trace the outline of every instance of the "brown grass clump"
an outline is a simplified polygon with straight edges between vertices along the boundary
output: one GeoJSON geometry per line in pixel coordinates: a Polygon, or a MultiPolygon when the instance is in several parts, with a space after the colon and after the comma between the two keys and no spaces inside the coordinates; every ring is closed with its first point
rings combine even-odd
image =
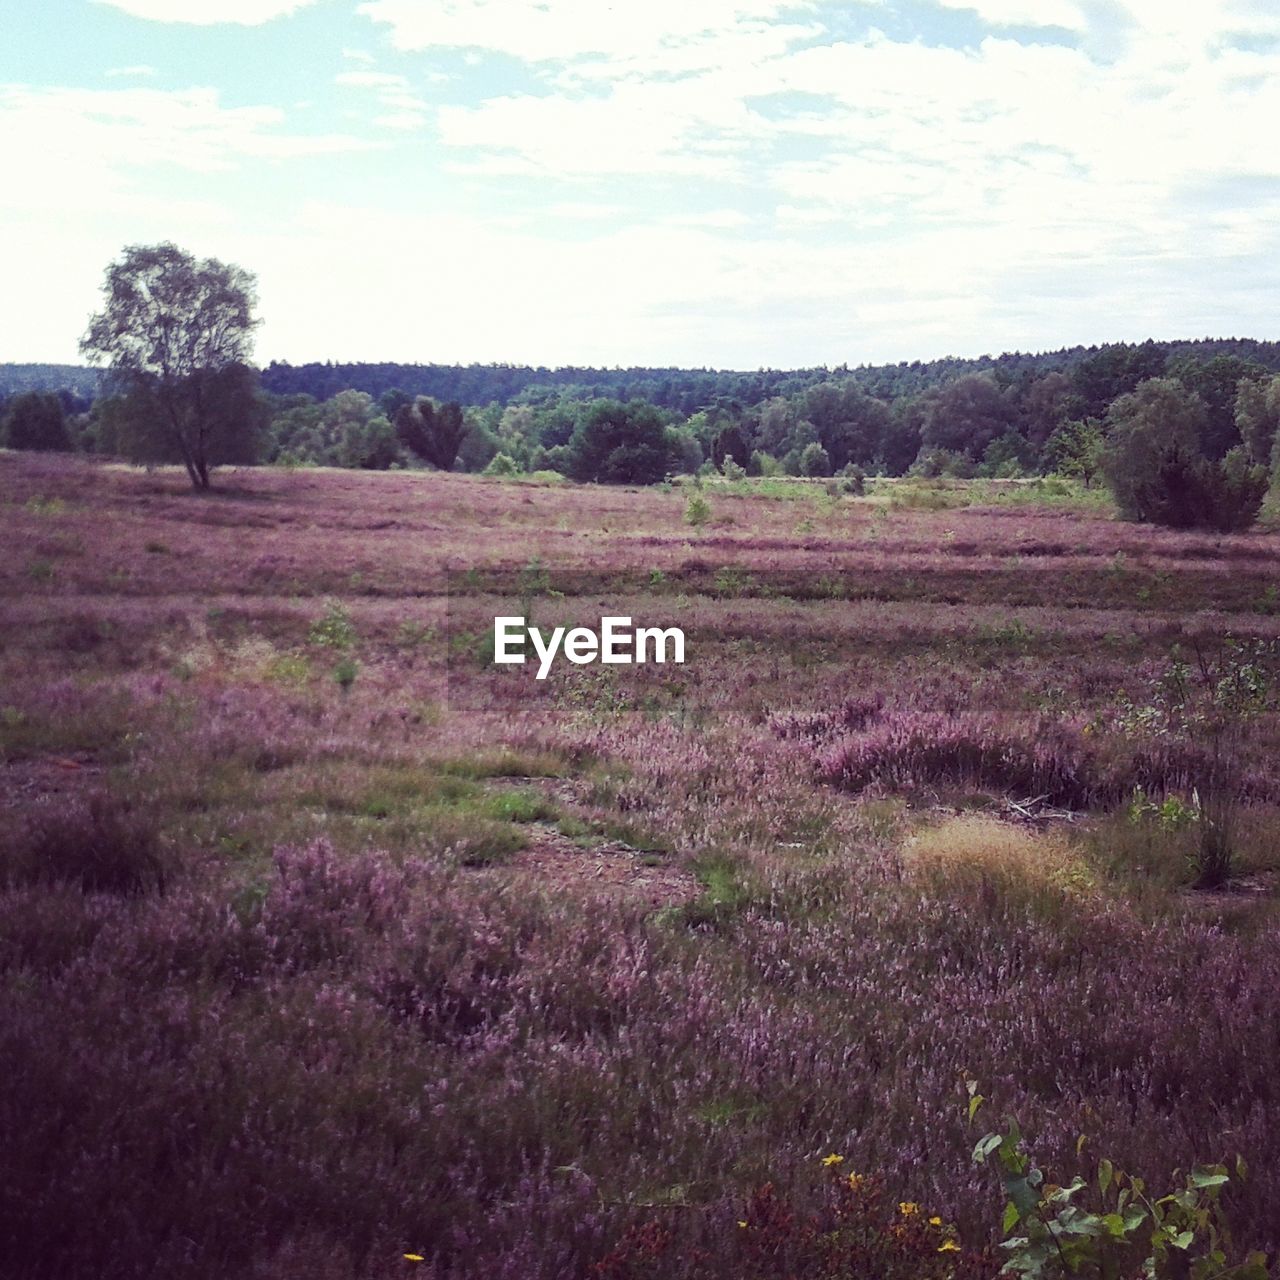
{"type": "Polygon", "coordinates": [[[1053,888],[1069,892],[1086,892],[1094,887],[1095,877],[1087,864],[1074,850],[1063,832],[1056,830],[1039,831],[980,814],[964,814],[920,831],[907,840],[902,853],[908,874],[928,883],[980,880],[1035,889],[1053,888]]]}

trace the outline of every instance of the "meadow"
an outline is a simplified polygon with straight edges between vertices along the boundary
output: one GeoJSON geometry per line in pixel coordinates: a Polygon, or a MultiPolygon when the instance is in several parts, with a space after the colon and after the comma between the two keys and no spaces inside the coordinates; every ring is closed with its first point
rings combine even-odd
{"type": "Polygon", "coordinates": [[[990,1171],[974,1166],[965,1081],[976,1081],[993,1117],[1013,1115],[1054,1180],[1096,1176],[1103,1158],[1161,1188],[1205,1160],[1233,1167],[1223,1198],[1237,1249],[1280,1249],[1280,925],[1276,913],[1280,719],[1266,708],[1233,746],[1241,796],[1232,882],[1212,892],[1192,889],[1194,790],[1206,767],[1205,742],[1145,731],[1147,709],[1177,653],[1280,642],[1278,533],[1188,534],[1120,522],[1099,496],[1060,482],[880,483],[858,498],[818,482],[758,481],[629,489],[419,473],[244,469],[220,473],[216,492],[195,496],[181,473],[0,452],[0,1133],[0,1242],[9,1276],[295,1277],[992,1276],[1004,1198],[990,1171]],[[684,667],[494,669],[485,658],[488,627],[516,600],[540,622],[594,621],[608,611],[687,630],[684,667]],[[807,1222],[851,1222],[848,1248],[905,1250],[860,1271],[814,1244],[807,1222]]]}

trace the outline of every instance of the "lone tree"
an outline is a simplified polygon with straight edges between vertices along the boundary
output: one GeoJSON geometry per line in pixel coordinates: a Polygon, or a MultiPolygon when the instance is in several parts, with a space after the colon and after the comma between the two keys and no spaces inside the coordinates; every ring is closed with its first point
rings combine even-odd
{"type": "Polygon", "coordinates": [[[423,460],[443,471],[452,470],[461,447],[470,429],[464,418],[460,403],[450,402],[437,407],[429,398],[419,396],[413,404],[404,404],[395,413],[394,422],[396,433],[402,443],[423,460]]]}
{"type": "Polygon", "coordinates": [[[137,461],[182,461],[195,489],[208,490],[210,469],[218,464],[255,461],[262,416],[256,409],[256,374],[247,365],[251,349],[256,278],[242,268],[213,259],[200,260],[167,241],[156,246],[127,246],[120,260],[108,266],[104,286],[105,308],[92,317],[79,349],[92,362],[109,362],[112,384],[128,398],[130,428],[119,441],[122,451],[137,461]]]}

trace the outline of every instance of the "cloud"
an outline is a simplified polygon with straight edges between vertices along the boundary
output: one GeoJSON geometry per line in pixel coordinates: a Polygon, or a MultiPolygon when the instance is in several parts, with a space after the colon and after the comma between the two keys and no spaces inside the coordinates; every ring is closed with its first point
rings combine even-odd
{"type": "Polygon", "coordinates": [[[367,149],[375,144],[348,135],[295,133],[285,130],[286,114],[276,106],[224,107],[215,89],[202,88],[168,91],[146,88],[100,90],[0,85],[0,167],[27,174],[30,180],[0,190],[0,207],[28,207],[34,193],[47,189],[55,203],[65,200],[65,174],[72,171],[97,202],[108,199],[136,176],[150,170],[208,173],[230,170],[251,159],[281,160],[367,149]]]}
{"type": "Polygon", "coordinates": [[[751,115],[740,101],[712,98],[697,82],[675,82],[656,87],[622,82],[604,97],[516,95],[492,99],[476,107],[444,106],[438,113],[439,134],[447,146],[498,153],[487,157],[493,171],[500,171],[505,156],[509,172],[541,172],[552,176],[662,173],[697,178],[732,175],[741,168],[733,153],[747,149],[752,128],[751,115]]]}
{"type": "Polygon", "coordinates": [[[230,24],[256,26],[293,13],[316,0],[93,0],[97,3],[109,5],[134,17],[152,21],[198,25],[230,24]]]}
{"type": "Polygon", "coordinates": [[[409,89],[409,80],[404,75],[367,70],[342,72],[335,76],[334,82],[340,86],[374,90],[382,114],[373,118],[373,124],[386,128],[408,130],[419,129],[428,122],[429,103],[409,89]]]}
{"type": "Polygon", "coordinates": [[[111,68],[105,71],[104,75],[108,78],[119,78],[128,77],[151,78],[158,74],[156,68],[148,65],[133,65],[123,67],[111,68]]]}
{"type": "Polygon", "coordinates": [[[1083,11],[1071,0],[936,0],[943,8],[973,11],[984,23],[994,26],[1025,26],[1039,28],[1059,27],[1075,31],[1083,31],[1087,25],[1083,11]]]}
{"type": "MultiPolygon", "coordinates": [[[[409,147],[386,144],[388,164],[413,150],[414,166],[367,171],[375,186],[332,180],[329,156],[374,145],[344,134],[307,135],[276,105],[228,107],[211,88],[165,93],[138,85],[107,90],[0,88],[0,165],[32,177],[0,192],[16,226],[5,242],[22,246],[58,226],[81,264],[139,235],[191,237],[263,274],[264,356],[755,364],[901,358],[982,349],[1269,326],[1280,261],[1280,162],[1269,123],[1280,116],[1280,13],[1271,2],[1236,0],[938,0],[917,28],[866,32],[838,0],[660,0],[648,5],[592,0],[363,0],[359,10],[398,53],[388,72],[353,30],[343,65],[316,71],[316,102],[382,130],[421,131],[409,147]],[[279,157],[352,201],[394,177],[398,196],[391,208],[276,202],[268,226],[247,195],[219,177],[279,157]],[[967,10],[989,28],[986,39],[950,47],[942,9],[967,10]],[[94,195],[79,211],[64,198],[67,171],[94,195]],[[1052,25],[1072,31],[1069,45],[1041,34],[1052,25]],[[447,99],[429,87],[448,68],[447,99]],[[425,289],[441,304],[422,313],[425,289]]],[[[118,0],[118,6],[161,8],[160,0],[118,0]]],[[[241,0],[229,12],[268,13],[241,0]]]]}
{"type": "Polygon", "coordinates": [[[783,38],[812,31],[812,26],[794,26],[778,22],[779,15],[795,7],[792,0],[650,0],[646,3],[603,3],[599,0],[367,0],[357,10],[376,22],[390,26],[393,45],[404,52],[438,49],[481,49],[539,63],[597,57],[618,65],[649,63],[660,57],[666,64],[695,48],[704,52],[694,63],[709,67],[708,52],[719,40],[738,34],[783,38]]]}

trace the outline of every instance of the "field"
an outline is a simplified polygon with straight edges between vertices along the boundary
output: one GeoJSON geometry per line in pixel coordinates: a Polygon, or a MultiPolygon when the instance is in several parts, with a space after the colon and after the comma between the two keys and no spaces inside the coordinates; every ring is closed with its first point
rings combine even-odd
{"type": "Polygon", "coordinates": [[[1188,535],[1117,522],[1104,501],[1058,482],[875,486],[862,498],[799,482],[708,483],[691,524],[693,488],[622,490],[415,473],[235,470],[198,498],[180,474],[0,453],[0,856],[0,1242],[16,1277],[777,1276],[796,1274],[792,1243],[757,1245],[771,1195],[803,1215],[823,1204],[831,1168],[861,1174],[934,1256],[941,1231],[961,1245],[951,1275],[988,1274],[1004,1201],[989,1171],[974,1167],[964,1080],[977,1080],[991,1125],[1012,1113],[1052,1178],[1093,1177],[1103,1156],[1161,1188],[1196,1162],[1247,1160],[1223,1195],[1239,1247],[1280,1248],[1280,932],[1275,909],[1280,721],[1267,711],[1237,746],[1242,795],[1234,879],[1221,891],[1190,890],[1188,811],[1205,766],[1203,744],[1135,732],[1134,719],[1175,652],[1280,637],[1278,534],[1188,535]],[[494,616],[516,603],[547,624],[620,613],[688,633],[686,665],[494,670],[486,646],[494,616]]]}

